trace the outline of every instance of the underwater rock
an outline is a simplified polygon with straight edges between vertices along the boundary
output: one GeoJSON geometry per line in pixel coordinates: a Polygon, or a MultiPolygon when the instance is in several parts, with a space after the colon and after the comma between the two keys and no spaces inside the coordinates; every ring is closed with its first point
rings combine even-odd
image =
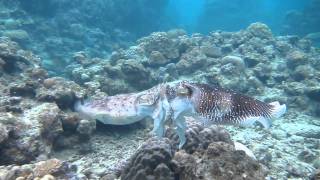
{"type": "Polygon", "coordinates": [[[64,131],[75,131],[79,123],[80,119],[81,118],[79,118],[77,113],[64,113],[62,111],[60,115],[63,128],[64,131]]]}
{"type": "MultiPolygon", "coordinates": [[[[191,124],[187,130],[186,132],[186,136],[187,140],[185,144],[182,148],[188,153],[192,154],[195,151],[199,149],[206,149],[211,142],[220,141],[232,144],[232,142],[229,133],[223,128],[214,126],[209,128],[204,128],[203,126],[196,124],[191,124]]],[[[168,129],[165,136],[172,140],[175,147],[177,147],[179,142],[178,143],[178,138],[177,136],[172,129],[168,129]]]]}
{"type": "Polygon", "coordinates": [[[244,61],[241,57],[233,56],[227,56],[223,57],[221,61],[222,61],[222,64],[226,64],[230,63],[234,65],[232,66],[235,66],[238,72],[239,71],[244,71],[245,69],[245,65],[244,61]]]}
{"type": "Polygon", "coordinates": [[[177,147],[178,139],[170,128],[166,135],[169,139],[165,138],[161,139],[153,138],[150,139],[140,147],[135,155],[129,160],[121,174],[121,179],[175,179],[175,177],[186,180],[190,179],[203,179],[207,180],[214,179],[231,179],[240,177],[244,179],[264,179],[266,174],[257,161],[255,161],[246,155],[244,151],[236,151],[228,133],[223,128],[215,127],[205,128],[194,123],[186,132],[187,141],[182,150],[178,150],[177,147]]]}
{"type": "Polygon", "coordinates": [[[21,166],[14,165],[6,166],[0,166],[0,177],[6,179],[27,179],[25,180],[34,179],[48,180],[61,179],[66,179],[79,178],[76,173],[74,168],[72,169],[68,163],[57,159],[48,159],[50,160],[42,161],[38,162],[34,164],[25,164],[21,166]]]}
{"type": "Polygon", "coordinates": [[[209,46],[202,46],[201,48],[200,46],[202,53],[204,53],[206,56],[214,58],[218,58],[222,56],[222,53],[220,48],[219,47],[209,46]]]}
{"type": "Polygon", "coordinates": [[[44,86],[39,88],[36,93],[36,97],[39,101],[52,102],[56,102],[59,107],[63,109],[68,108],[72,108],[75,101],[78,99],[84,98],[86,94],[86,90],[81,87],[77,84],[72,81],[68,81],[62,78],[58,77],[57,77],[46,79],[42,82],[44,86]]]}
{"type": "Polygon", "coordinates": [[[139,90],[146,89],[144,88],[149,87],[152,81],[151,76],[150,78],[150,73],[142,64],[135,60],[133,59],[129,59],[131,60],[127,60],[121,65],[121,69],[124,74],[125,74],[125,78],[128,82],[132,86],[138,89],[139,90]]]}
{"type": "Polygon", "coordinates": [[[162,65],[166,64],[170,62],[170,59],[167,58],[162,55],[163,54],[158,51],[153,51],[150,54],[148,63],[149,61],[150,65],[162,65]]]}
{"type": "Polygon", "coordinates": [[[171,38],[178,38],[178,37],[187,35],[187,32],[183,29],[171,29],[173,30],[169,30],[167,33],[168,37],[171,38]]]}
{"type": "Polygon", "coordinates": [[[132,87],[127,83],[123,80],[113,80],[109,78],[106,78],[103,82],[101,86],[101,90],[105,92],[109,95],[114,95],[118,94],[131,92],[134,91],[134,88],[132,87]]]}
{"type": "Polygon", "coordinates": [[[153,50],[154,51],[158,51],[163,54],[165,58],[170,59],[175,59],[179,57],[179,53],[178,44],[174,39],[169,38],[167,33],[163,32],[155,32],[157,33],[152,33],[150,36],[142,38],[139,41],[138,39],[139,46],[141,46],[144,50],[146,52],[146,56],[149,57],[153,50]]]}
{"type": "Polygon", "coordinates": [[[267,39],[272,38],[272,33],[270,29],[266,24],[260,23],[252,23],[247,29],[253,36],[258,37],[263,39],[267,39]]]}
{"type": "Polygon", "coordinates": [[[82,135],[87,136],[89,136],[95,131],[96,127],[96,121],[94,120],[88,120],[82,119],[84,120],[80,120],[78,125],[77,128],[77,132],[82,135]]]}
{"type": "Polygon", "coordinates": [[[289,52],[292,47],[292,45],[291,45],[287,42],[283,40],[279,40],[281,39],[277,40],[275,43],[275,47],[277,51],[278,50],[281,54],[281,55],[285,55],[288,51],[289,52]]]}
{"type": "Polygon", "coordinates": [[[24,111],[23,116],[14,121],[15,120],[10,120],[10,123],[15,126],[19,122],[18,128],[15,128],[12,133],[13,135],[10,139],[3,144],[0,150],[3,155],[1,160],[1,164],[18,163],[16,164],[27,163],[38,158],[42,159],[47,157],[50,153],[52,144],[55,139],[58,135],[62,133],[62,127],[59,116],[60,110],[56,104],[50,103],[45,103],[28,110],[24,111]]]}
{"type": "Polygon", "coordinates": [[[308,59],[305,53],[301,51],[297,50],[293,51],[290,51],[287,56],[288,62],[287,60],[287,65],[290,67],[295,67],[299,65],[303,65],[308,63],[308,59]]]}
{"type": "Polygon", "coordinates": [[[9,31],[5,31],[1,34],[4,36],[6,36],[15,41],[24,41],[29,39],[29,35],[26,31],[22,30],[7,30],[9,31]]]}
{"type": "Polygon", "coordinates": [[[33,68],[38,68],[40,64],[40,59],[32,54],[32,53],[27,51],[21,50],[17,43],[12,41],[7,38],[3,37],[0,37],[0,50],[1,68],[7,73],[11,73],[19,71],[26,71],[33,68]]]}
{"type": "Polygon", "coordinates": [[[287,124],[283,127],[291,130],[289,131],[294,132],[295,135],[300,136],[307,138],[319,138],[320,136],[320,128],[318,126],[310,124],[302,123],[298,124],[287,124]]]}
{"type": "Polygon", "coordinates": [[[289,174],[287,175],[290,177],[304,177],[305,175],[298,167],[288,166],[287,165],[286,170],[289,174]]]}
{"type": "Polygon", "coordinates": [[[261,168],[258,162],[254,161],[245,154],[244,151],[235,151],[233,145],[223,142],[213,142],[209,144],[208,148],[203,151],[199,151],[195,153],[191,154],[187,154],[182,151],[176,152],[173,160],[178,167],[176,171],[180,179],[190,180],[195,179],[203,179],[207,180],[214,179],[232,179],[236,178],[247,179],[265,179],[266,174],[261,168]]]}
{"type": "Polygon", "coordinates": [[[307,96],[312,100],[315,101],[320,102],[320,87],[316,86],[317,87],[309,87],[306,92],[307,96]]]}
{"type": "Polygon", "coordinates": [[[201,52],[199,49],[200,48],[193,48],[192,50],[188,51],[188,53],[183,53],[178,63],[176,63],[176,68],[180,75],[181,74],[189,74],[193,73],[197,70],[202,68],[202,67],[206,66],[207,62],[207,57],[203,54],[201,52]]]}
{"type": "Polygon", "coordinates": [[[301,80],[312,79],[310,78],[314,77],[314,71],[313,71],[314,69],[308,65],[298,65],[294,70],[294,72],[292,74],[293,78],[297,81],[303,81],[301,80]]]}
{"type": "Polygon", "coordinates": [[[37,84],[35,84],[32,82],[25,82],[27,83],[17,84],[11,84],[10,91],[10,95],[13,96],[31,97],[35,97],[36,94],[35,89],[37,88],[37,84]]]}
{"type": "Polygon", "coordinates": [[[309,163],[314,161],[315,159],[316,161],[317,155],[317,154],[308,149],[305,149],[298,154],[298,158],[302,161],[307,162],[309,163]]]}
{"type": "Polygon", "coordinates": [[[73,59],[73,60],[80,64],[84,66],[86,66],[96,63],[95,61],[91,60],[88,58],[86,53],[82,51],[80,51],[75,53],[74,52],[73,59]]]}
{"type": "Polygon", "coordinates": [[[249,68],[253,68],[254,67],[258,64],[259,64],[261,60],[261,56],[259,54],[255,53],[246,53],[245,58],[244,56],[244,61],[249,68]]]}
{"type": "Polygon", "coordinates": [[[149,179],[174,180],[174,176],[173,171],[169,168],[171,159],[172,159],[173,153],[169,139],[163,138],[160,139],[156,138],[152,138],[145,142],[131,158],[128,163],[125,167],[121,174],[121,179],[126,180],[145,180],[149,179]]]}

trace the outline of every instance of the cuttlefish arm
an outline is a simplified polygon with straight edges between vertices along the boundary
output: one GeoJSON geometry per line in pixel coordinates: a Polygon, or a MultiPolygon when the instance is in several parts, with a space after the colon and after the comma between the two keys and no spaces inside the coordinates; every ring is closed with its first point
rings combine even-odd
{"type": "Polygon", "coordinates": [[[169,86],[164,86],[159,92],[159,100],[157,101],[155,106],[156,106],[152,114],[152,117],[154,121],[154,127],[152,131],[152,133],[159,137],[163,137],[165,125],[165,122],[172,118],[172,109],[168,101],[167,92],[169,86]]]}

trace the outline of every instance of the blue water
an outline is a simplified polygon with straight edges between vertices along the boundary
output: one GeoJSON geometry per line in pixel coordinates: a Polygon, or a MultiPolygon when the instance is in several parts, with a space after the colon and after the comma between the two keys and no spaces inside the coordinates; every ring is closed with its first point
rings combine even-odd
{"type": "Polygon", "coordinates": [[[166,12],[169,17],[175,21],[171,28],[177,27],[182,28],[191,33],[194,32],[200,32],[204,33],[218,29],[228,31],[236,31],[247,26],[251,23],[259,21],[268,24],[275,33],[280,33],[281,29],[281,24],[284,21],[286,13],[293,10],[302,11],[312,0],[283,0],[279,1],[263,0],[245,0],[247,1],[235,0],[226,1],[218,0],[196,0],[198,1],[190,0],[170,0],[167,6],[167,10],[166,12]]]}
{"type": "Polygon", "coordinates": [[[188,31],[189,32],[195,32],[197,24],[204,10],[205,6],[205,0],[170,0],[167,6],[167,10],[166,12],[169,17],[173,19],[175,24],[180,28],[182,28],[188,31]]]}

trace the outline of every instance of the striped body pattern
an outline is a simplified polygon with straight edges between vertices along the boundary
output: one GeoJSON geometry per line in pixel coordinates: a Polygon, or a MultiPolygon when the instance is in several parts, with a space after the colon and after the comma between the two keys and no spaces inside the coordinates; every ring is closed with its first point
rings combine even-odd
{"type": "Polygon", "coordinates": [[[173,121],[180,139],[179,148],[182,148],[186,140],[185,135],[186,125],[185,116],[194,116],[196,120],[198,120],[205,125],[216,124],[226,124],[246,126],[252,126],[255,122],[259,122],[263,127],[268,128],[271,126],[271,118],[277,118],[283,115],[286,110],[286,104],[280,105],[279,102],[266,103],[247,96],[233,91],[216,86],[211,86],[207,84],[193,83],[184,81],[177,84],[173,87],[174,95],[168,100],[173,110],[173,121]]]}
{"type": "Polygon", "coordinates": [[[192,95],[191,100],[195,106],[196,111],[200,116],[205,118],[209,123],[222,124],[242,124],[247,118],[252,117],[263,117],[269,119],[272,117],[272,111],[273,107],[272,105],[230,90],[219,87],[207,85],[208,84],[195,84],[189,83],[185,86],[192,89],[194,94],[192,95]]]}

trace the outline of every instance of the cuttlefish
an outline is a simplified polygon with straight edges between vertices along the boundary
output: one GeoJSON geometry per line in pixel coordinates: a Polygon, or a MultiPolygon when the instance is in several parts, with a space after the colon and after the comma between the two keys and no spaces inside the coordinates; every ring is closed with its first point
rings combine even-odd
{"type": "Polygon", "coordinates": [[[123,94],[106,97],[105,99],[80,101],[76,103],[75,108],[80,114],[87,118],[99,120],[103,123],[108,124],[121,125],[134,123],[148,117],[152,118],[154,122],[154,127],[152,132],[157,136],[162,137],[164,133],[165,123],[170,118],[179,137],[179,149],[186,143],[185,132],[187,128],[185,120],[185,116],[192,116],[204,125],[219,124],[225,124],[245,126],[251,126],[257,122],[267,129],[272,125],[272,119],[281,117],[286,111],[286,105],[277,102],[266,103],[237,92],[217,86],[205,84],[182,81],[183,82],[161,84],[147,90],[137,93],[123,94]]]}
{"type": "Polygon", "coordinates": [[[121,94],[113,96],[109,96],[105,98],[101,99],[90,99],[76,102],[74,108],[82,117],[100,121],[105,124],[118,125],[124,125],[131,124],[144,119],[148,117],[152,118],[154,122],[154,127],[152,133],[158,136],[162,137],[164,132],[164,125],[165,119],[168,119],[170,115],[170,106],[167,100],[166,94],[167,85],[161,84],[141,92],[135,93],[121,94]]]}

